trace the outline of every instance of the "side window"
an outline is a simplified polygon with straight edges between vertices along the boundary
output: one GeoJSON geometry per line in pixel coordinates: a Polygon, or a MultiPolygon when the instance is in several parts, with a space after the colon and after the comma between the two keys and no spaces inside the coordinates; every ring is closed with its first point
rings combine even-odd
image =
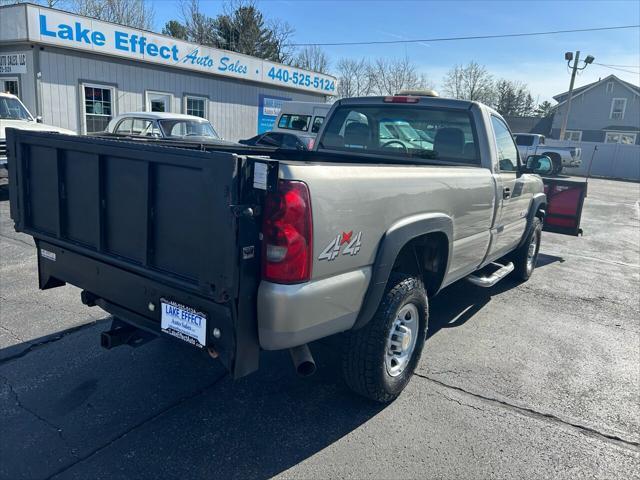
{"type": "Polygon", "coordinates": [[[115,133],[120,134],[127,134],[127,135],[132,133],[132,129],[133,119],[129,118],[123,120],[118,124],[116,128],[115,133]]]}
{"type": "Polygon", "coordinates": [[[133,135],[144,136],[159,136],[160,134],[159,130],[154,124],[151,120],[143,119],[134,119],[133,123],[132,132],[133,135]]]}
{"type": "Polygon", "coordinates": [[[325,117],[320,116],[316,116],[313,121],[312,128],[312,133],[317,133],[320,129],[321,125],[323,124],[324,120],[325,117]]]}
{"type": "Polygon", "coordinates": [[[491,117],[495,136],[499,166],[499,170],[503,172],[514,172],[517,170],[518,152],[511,134],[504,122],[496,117],[491,117]]]}

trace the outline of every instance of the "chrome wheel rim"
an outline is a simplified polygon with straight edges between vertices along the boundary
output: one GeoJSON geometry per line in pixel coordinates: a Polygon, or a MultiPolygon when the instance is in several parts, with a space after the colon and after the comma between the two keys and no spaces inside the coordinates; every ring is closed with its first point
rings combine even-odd
{"type": "Polygon", "coordinates": [[[411,360],[417,341],[419,329],[419,317],[418,308],[414,303],[410,303],[403,306],[398,312],[390,330],[388,338],[385,355],[385,364],[387,372],[390,376],[395,377],[401,374],[405,369],[411,360]]]}
{"type": "Polygon", "coordinates": [[[535,230],[532,236],[532,238],[528,248],[527,255],[527,267],[528,273],[532,271],[535,265],[538,249],[538,240],[539,236],[537,230],[535,230]]]}

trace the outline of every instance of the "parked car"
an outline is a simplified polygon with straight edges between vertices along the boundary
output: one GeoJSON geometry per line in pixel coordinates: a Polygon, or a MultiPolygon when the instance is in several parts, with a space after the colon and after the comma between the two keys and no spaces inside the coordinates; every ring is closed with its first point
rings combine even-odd
{"type": "Polygon", "coordinates": [[[308,149],[312,148],[314,140],[324,121],[327,113],[330,109],[331,105],[324,103],[291,101],[284,103],[273,127],[272,131],[276,132],[293,134],[302,139],[308,149]]]}
{"type": "Polygon", "coordinates": [[[275,132],[267,132],[245,140],[239,140],[240,144],[252,146],[265,146],[288,149],[299,150],[309,150],[308,145],[300,138],[294,134],[275,132]]]}
{"type": "Polygon", "coordinates": [[[561,173],[564,167],[579,167],[581,164],[581,148],[577,147],[557,147],[545,145],[545,136],[540,134],[518,133],[514,133],[514,137],[519,151],[522,158],[526,158],[530,155],[543,155],[547,156],[552,160],[554,167],[552,174],[556,175],[561,173]]]}
{"type": "Polygon", "coordinates": [[[70,135],[75,135],[74,131],[42,123],[42,119],[39,116],[34,118],[17,96],[11,94],[0,92],[0,168],[6,168],[7,163],[6,144],[6,128],[13,128],[29,130],[55,132],[70,135]]]}
{"type": "Polygon", "coordinates": [[[115,135],[133,138],[152,138],[177,141],[204,143],[213,145],[230,146],[237,145],[237,143],[222,139],[208,120],[199,117],[183,114],[160,112],[129,112],[114,117],[107,126],[107,133],[115,135]]]}
{"type": "Polygon", "coordinates": [[[550,158],[534,154],[521,163],[511,132],[502,117],[490,107],[474,102],[430,97],[398,96],[342,99],[333,104],[312,151],[274,151],[272,155],[243,155],[241,151],[167,148],[86,137],[75,140],[56,137],[55,147],[28,148],[43,143],[44,134],[10,131],[9,140],[22,155],[11,155],[11,213],[16,229],[36,238],[40,288],[49,289],[69,283],[81,287],[83,304],[100,307],[115,316],[112,327],[101,335],[102,346],[139,345],[152,333],[172,337],[217,357],[236,378],[257,370],[261,350],[289,349],[297,372],[310,375],[316,368],[307,343],[342,332],[342,372],[354,392],[383,403],[396,398],[412,378],[426,339],[430,300],[442,289],[463,278],[480,287],[491,287],[510,274],[525,282],[535,270],[547,203],[540,174],[552,171],[550,158]],[[391,147],[378,126],[389,117],[434,134],[432,146],[391,147]],[[28,184],[40,185],[48,195],[34,195],[28,184]],[[101,213],[87,222],[86,211],[101,213]],[[56,222],[64,217],[64,229],[56,222]]]}

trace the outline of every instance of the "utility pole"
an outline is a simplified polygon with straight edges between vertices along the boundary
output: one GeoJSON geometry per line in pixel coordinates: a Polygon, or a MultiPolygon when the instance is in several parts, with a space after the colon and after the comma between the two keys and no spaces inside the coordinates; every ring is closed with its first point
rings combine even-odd
{"type": "Polygon", "coordinates": [[[584,70],[588,64],[590,64],[596,59],[589,54],[584,61],[584,67],[578,68],[580,53],[580,51],[576,51],[574,65],[570,65],[573,58],[573,52],[565,52],[565,60],[567,60],[567,65],[571,67],[572,69],[570,84],[565,112],[563,119],[559,137],[560,140],[564,140],[572,101],[575,78],[578,70],[584,70]]]}

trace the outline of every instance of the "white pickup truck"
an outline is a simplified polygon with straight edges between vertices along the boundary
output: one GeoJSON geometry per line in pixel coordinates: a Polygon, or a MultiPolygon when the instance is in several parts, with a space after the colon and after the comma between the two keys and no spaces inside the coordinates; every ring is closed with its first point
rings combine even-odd
{"type": "Polygon", "coordinates": [[[545,136],[540,134],[518,133],[513,133],[520,154],[520,158],[526,158],[531,155],[542,155],[547,156],[552,160],[554,168],[552,174],[556,175],[561,173],[564,167],[575,168],[581,166],[581,149],[578,147],[559,147],[549,146],[545,144],[545,136]]]}
{"type": "Polygon", "coordinates": [[[75,135],[75,132],[63,128],[42,124],[40,117],[34,118],[20,100],[15,96],[9,93],[0,92],[0,168],[6,168],[7,162],[5,128],[13,128],[25,130],[55,132],[70,135],[75,135]]]}

